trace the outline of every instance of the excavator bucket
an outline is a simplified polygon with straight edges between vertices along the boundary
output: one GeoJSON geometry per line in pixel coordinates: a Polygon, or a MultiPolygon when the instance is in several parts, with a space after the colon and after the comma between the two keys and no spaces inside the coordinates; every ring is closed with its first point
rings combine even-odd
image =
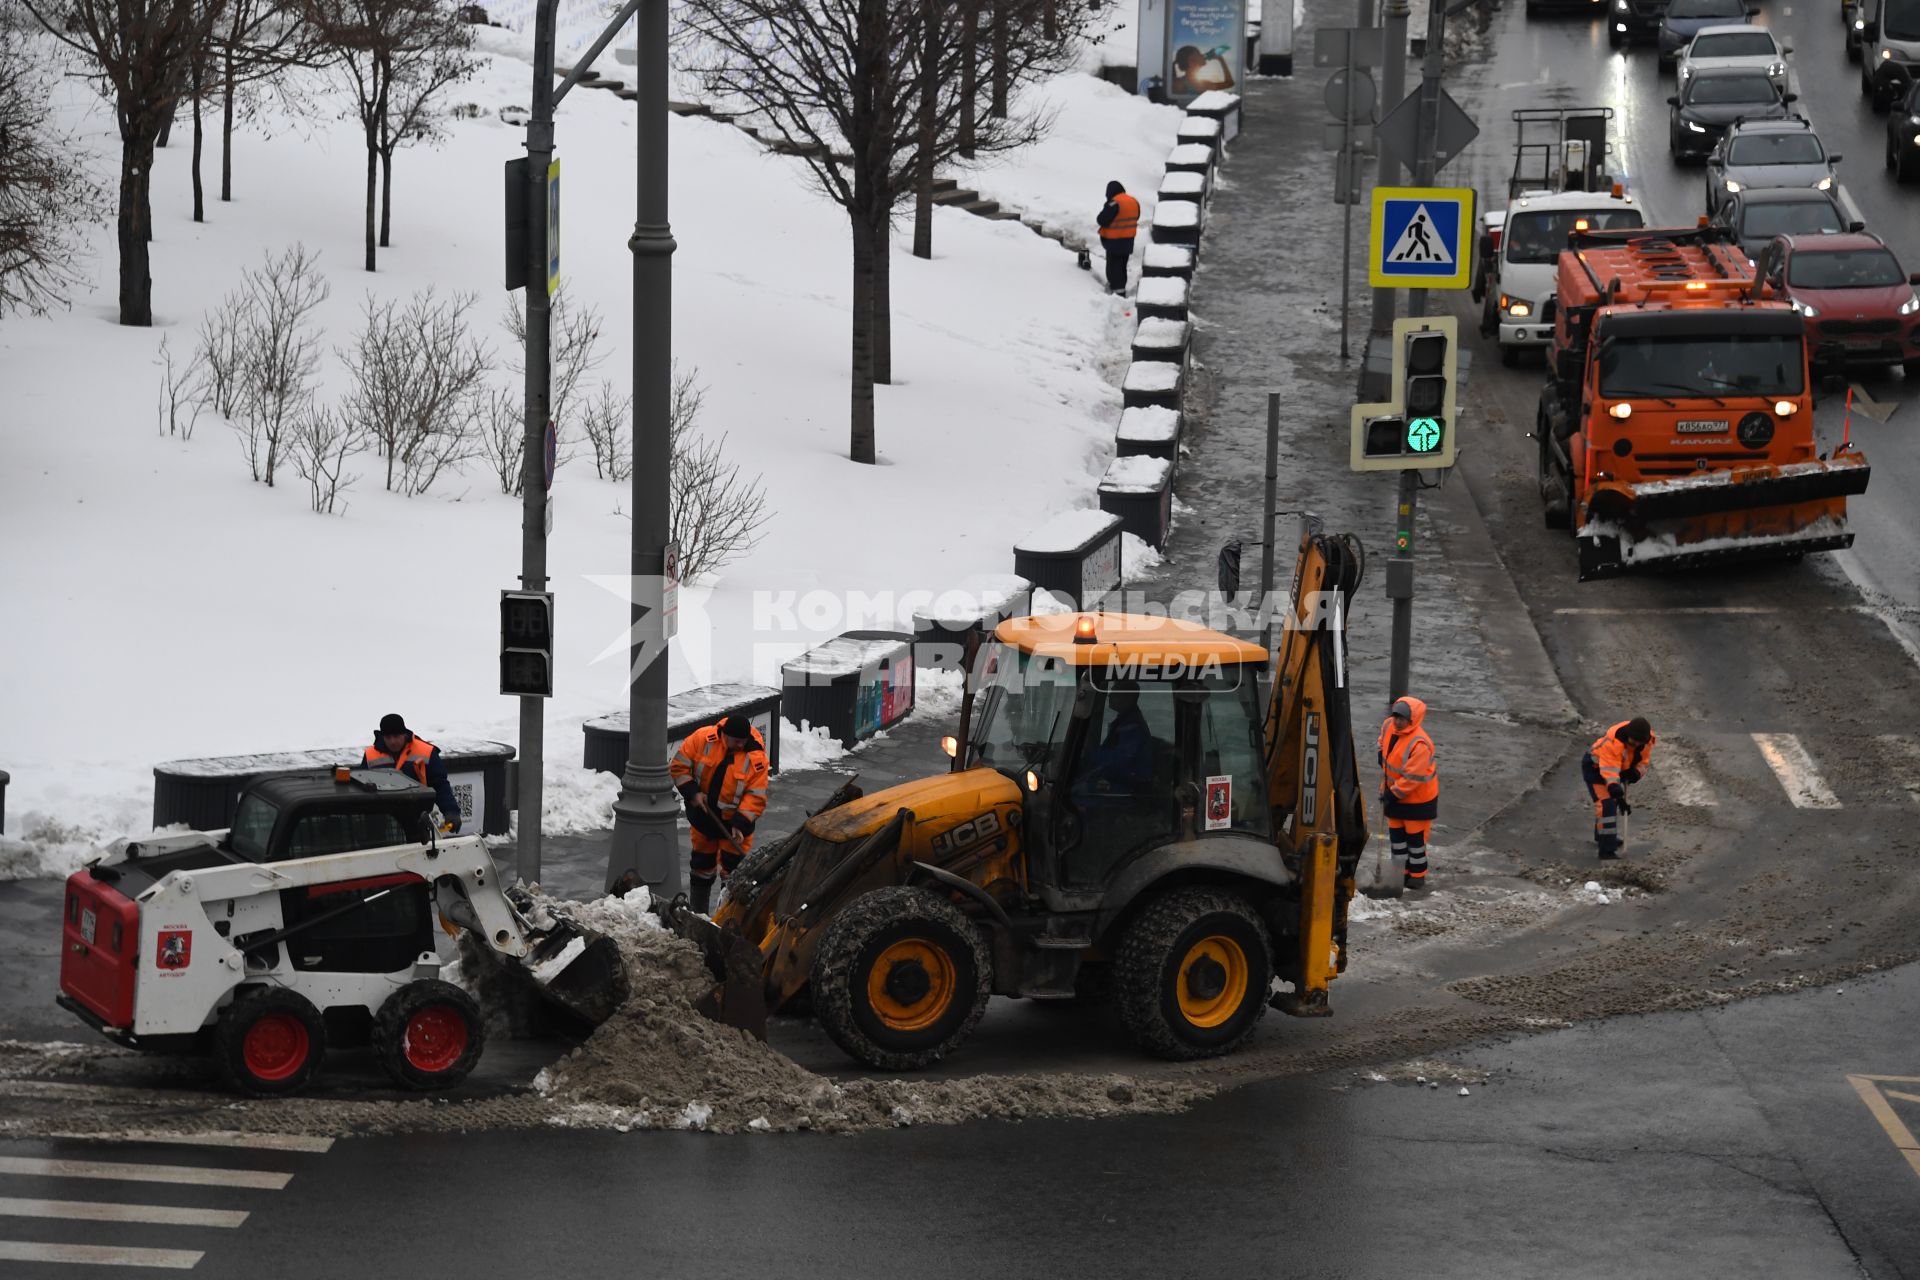
{"type": "Polygon", "coordinates": [[[1849,547],[1854,536],[1847,523],[1846,499],[1865,492],[1871,472],[1865,457],[1856,451],[1838,451],[1830,458],[1809,462],[1714,471],[1635,484],[1602,484],[1595,490],[1578,536],[1581,581],[1650,568],[1686,568],[1704,564],[1787,557],[1849,547]]]}

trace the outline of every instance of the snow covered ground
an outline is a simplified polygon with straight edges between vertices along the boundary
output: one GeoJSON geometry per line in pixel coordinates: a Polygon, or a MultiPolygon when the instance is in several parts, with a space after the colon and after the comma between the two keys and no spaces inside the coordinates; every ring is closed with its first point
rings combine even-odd
{"type": "MultiPolygon", "coordinates": [[[[485,31],[486,67],[452,99],[481,106],[440,148],[402,151],[395,165],[394,243],[373,276],[360,271],[363,155],[354,129],[324,109],[307,125],[272,118],[237,139],[234,203],[209,202],[207,224],[191,222],[186,119],[155,164],[154,328],[117,326],[111,227],[94,234],[93,286],[64,315],[0,320],[0,370],[9,392],[0,424],[0,585],[10,622],[0,637],[0,767],[12,771],[7,834],[37,842],[51,871],[150,819],[152,764],[170,758],[365,742],[380,714],[398,710],[424,735],[514,739],[514,703],[497,695],[497,591],[517,584],[520,510],[479,462],[419,499],[386,494],[369,455],[343,515],[314,515],[295,476],[270,489],[252,482],[232,431],[209,412],[189,443],[157,433],[160,341],[185,359],[201,315],[267,254],[299,242],[318,252],[333,295],[318,313],[327,352],[322,398],[338,398],[345,382],[333,348],[351,343],[364,297],[469,290],[496,350],[504,349],[500,164],[522,153],[522,131],[499,124],[496,109],[528,96],[524,35],[485,31]]],[[[715,121],[675,118],[671,128],[676,357],[707,385],[704,429],[726,435],[731,457],[765,478],[774,516],[759,547],[715,581],[684,590],[673,688],[730,680],[776,683],[779,662],[838,630],[878,620],[801,609],[791,631],[756,618],[755,593],[937,593],[968,575],[1011,571],[1013,542],[1057,512],[1088,505],[1111,453],[1132,307],[1107,297],[1058,245],[1019,226],[941,210],[931,263],[895,251],[895,385],[879,388],[879,466],[847,463],[848,236],[840,213],[805,186],[802,168],[715,121]]],[[[625,602],[588,578],[626,575],[631,494],[577,459],[554,483],[551,559],[559,644],[547,732],[565,824],[599,792],[565,768],[579,757],[581,721],[623,705],[625,602]]],[[[563,270],[570,299],[600,308],[607,361],[595,375],[629,388],[633,108],[608,93],[581,90],[562,106],[563,270]]],[[[1059,106],[1057,140],[992,171],[998,199],[1088,224],[1109,176],[1151,193],[1181,117],[1079,75],[1046,89],[1059,106]]],[[[111,112],[76,79],[58,82],[60,117],[84,130],[93,152],[78,160],[109,176],[118,162],[111,112]]],[[[209,138],[208,181],[217,184],[217,142],[209,138]]]]}

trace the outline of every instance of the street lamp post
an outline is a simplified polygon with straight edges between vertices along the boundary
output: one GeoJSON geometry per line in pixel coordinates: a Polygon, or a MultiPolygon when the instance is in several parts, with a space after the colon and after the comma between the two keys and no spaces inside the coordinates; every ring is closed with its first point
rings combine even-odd
{"type": "Polygon", "coordinates": [[[614,824],[606,883],[609,890],[640,883],[669,898],[682,889],[677,828],[678,808],[667,768],[668,665],[659,635],[665,622],[660,605],[669,529],[671,374],[671,256],[676,248],[668,218],[668,0],[640,0],[636,57],[637,155],[636,226],[628,245],[633,255],[633,503],[631,572],[634,589],[630,659],[629,754],[614,807],[614,824]],[[643,648],[651,658],[641,667],[643,648]]]}

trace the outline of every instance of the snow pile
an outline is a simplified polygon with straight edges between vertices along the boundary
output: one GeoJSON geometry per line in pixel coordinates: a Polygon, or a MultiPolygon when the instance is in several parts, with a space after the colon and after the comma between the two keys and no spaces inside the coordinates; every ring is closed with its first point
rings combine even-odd
{"type": "Polygon", "coordinates": [[[1118,517],[1096,509],[1082,509],[1062,513],[1019,540],[1017,550],[1034,554],[1065,554],[1074,552],[1106,534],[1118,524],[1118,517]]]}
{"type": "MultiPolygon", "coordinates": [[[[1141,349],[1177,351],[1186,346],[1189,334],[1188,321],[1163,318],[1148,318],[1140,321],[1133,345],[1141,349]]],[[[1184,304],[1184,282],[1176,278],[1155,278],[1142,281],[1142,292],[1145,285],[1181,285],[1179,303],[1184,304]]],[[[1155,291],[1164,296],[1171,292],[1163,288],[1155,291]]]]}
{"type": "Polygon", "coordinates": [[[620,791],[620,775],[549,760],[544,770],[542,830],[548,834],[577,834],[605,830],[612,825],[612,806],[620,791]]]}
{"type": "Polygon", "coordinates": [[[1140,1080],[1118,1075],[1007,1076],[939,1081],[863,1080],[839,1083],[804,1069],[761,1040],[701,1016],[693,1004],[712,988],[712,979],[695,945],[662,928],[625,927],[630,911],[611,901],[554,904],[585,926],[610,929],[626,960],[634,995],[622,1009],[575,1050],[542,1072],[535,1082],[540,1095],[561,1108],[548,1123],[579,1127],[694,1129],[722,1133],[810,1130],[843,1132],[926,1123],[948,1124],[988,1118],[1087,1117],[1180,1109],[1212,1093],[1211,1086],[1183,1081],[1140,1080]]]}
{"type": "MultiPolygon", "coordinates": [[[[1189,300],[1189,285],[1186,279],[1176,276],[1142,278],[1137,290],[1136,299],[1141,306],[1185,307],[1189,300]]],[[[1178,321],[1162,321],[1161,323],[1185,325],[1178,321]]],[[[1142,321],[1142,329],[1147,324],[1155,321],[1142,321]]]]}
{"type": "Polygon", "coordinates": [[[791,721],[783,720],[781,732],[781,765],[783,772],[827,766],[847,755],[848,750],[827,726],[814,727],[804,720],[797,725],[791,721]]]}
{"type": "Polygon", "coordinates": [[[1172,464],[1170,459],[1141,455],[1130,455],[1116,458],[1110,465],[1100,486],[1102,491],[1117,493],[1156,493],[1165,483],[1172,464]]]}
{"type": "Polygon", "coordinates": [[[1142,443],[1169,443],[1179,435],[1180,416],[1177,410],[1161,406],[1137,406],[1124,409],[1117,434],[1120,439],[1142,443]]]}
{"type": "Polygon", "coordinates": [[[1125,375],[1123,385],[1125,390],[1139,393],[1162,394],[1178,390],[1181,378],[1181,368],[1177,362],[1161,361],[1141,361],[1129,366],[1125,375]]]}

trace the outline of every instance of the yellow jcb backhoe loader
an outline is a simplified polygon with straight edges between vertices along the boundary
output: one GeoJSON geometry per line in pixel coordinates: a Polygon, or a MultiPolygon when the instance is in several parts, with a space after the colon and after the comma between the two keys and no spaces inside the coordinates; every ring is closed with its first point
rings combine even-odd
{"type": "Polygon", "coordinates": [[[1180,620],[1099,612],[1003,621],[974,661],[947,774],[832,802],[789,837],[755,852],[737,869],[711,922],[677,904],[667,912],[683,934],[703,943],[720,986],[708,1011],[764,1035],[765,1016],[805,995],[830,1036],[856,1060],[884,1070],[922,1069],[963,1043],[994,994],[1055,1001],[1104,992],[1145,1050],[1175,1060],[1226,1054],[1246,1042],[1269,1003],[1296,1016],[1327,1016],[1329,981],[1345,968],[1346,913],[1368,837],[1348,712],[1345,611],[1363,570],[1358,544],[1306,524],[1298,549],[1289,622],[1265,707],[1266,648],[1180,620]],[[1269,998],[1276,977],[1293,989],[1269,998]]]}

